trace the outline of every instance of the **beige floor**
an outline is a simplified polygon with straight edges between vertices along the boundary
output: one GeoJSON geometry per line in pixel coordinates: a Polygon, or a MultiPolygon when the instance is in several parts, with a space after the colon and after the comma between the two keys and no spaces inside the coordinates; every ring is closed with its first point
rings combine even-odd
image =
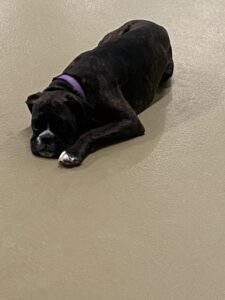
{"type": "Polygon", "coordinates": [[[109,0],[80,0],[0,0],[0,68],[1,72],[0,87],[0,154],[1,172],[0,187],[1,191],[0,206],[0,300],[179,300],[188,299],[220,300],[225,299],[225,103],[225,35],[224,0],[177,0],[109,0]],[[45,87],[53,76],[57,75],[79,52],[92,48],[104,34],[128,20],[138,18],[153,20],[165,26],[169,31],[173,45],[176,68],[171,88],[165,89],[163,98],[140,116],[146,128],[146,133],[144,137],[105,149],[89,157],[80,168],[70,170],[59,168],[56,160],[37,159],[29,152],[30,116],[24,102],[28,94],[38,91],[45,87]]]}

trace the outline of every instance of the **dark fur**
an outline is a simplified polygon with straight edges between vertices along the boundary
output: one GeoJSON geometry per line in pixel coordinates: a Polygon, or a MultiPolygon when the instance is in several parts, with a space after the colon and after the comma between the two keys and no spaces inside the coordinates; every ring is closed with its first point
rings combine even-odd
{"type": "Polygon", "coordinates": [[[56,136],[56,141],[47,147],[57,156],[64,150],[75,156],[74,165],[79,165],[88,154],[103,146],[143,135],[145,130],[137,115],[148,107],[152,102],[156,91],[160,83],[170,78],[173,73],[173,67],[172,50],[167,32],[163,27],[148,21],[130,21],[118,29],[106,35],[97,47],[80,55],[65,69],[63,73],[70,75],[77,79],[81,85],[86,95],[85,99],[78,95],[64,80],[54,79],[46,90],[41,93],[29,97],[27,103],[32,114],[34,134],[31,140],[31,149],[34,154],[38,154],[40,150],[35,139],[44,126],[48,122],[56,136]]]}

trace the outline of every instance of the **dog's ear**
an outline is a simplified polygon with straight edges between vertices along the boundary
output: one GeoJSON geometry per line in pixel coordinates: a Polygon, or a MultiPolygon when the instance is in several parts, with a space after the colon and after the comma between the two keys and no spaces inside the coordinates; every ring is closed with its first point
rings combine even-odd
{"type": "Polygon", "coordinates": [[[34,102],[39,99],[42,93],[40,92],[38,92],[38,93],[30,95],[27,99],[25,103],[26,103],[31,113],[32,113],[32,109],[33,105],[34,102]]]}
{"type": "Polygon", "coordinates": [[[89,104],[85,98],[81,97],[71,94],[67,94],[66,97],[67,101],[66,102],[68,106],[75,116],[79,127],[81,131],[86,129],[90,121],[90,117],[92,109],[90,104],[89,104]]]}

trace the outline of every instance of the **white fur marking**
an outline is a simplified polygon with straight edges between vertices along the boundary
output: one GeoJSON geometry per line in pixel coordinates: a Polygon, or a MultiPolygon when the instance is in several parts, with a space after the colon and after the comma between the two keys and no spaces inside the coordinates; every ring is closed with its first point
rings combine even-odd
{"type": "Polygon", "coordinates": [[[37,141],[40,145],[41,141],[41,137],[45,135],[49,135],[54,136],[56,135],[50,130],[49,125],[48,123],[47,128],[47,129],[42,132],[41,132],[37,138],[37,141]]]}
{"type": "Polygon", "coordinates": [[[37,138],[37,142],[40,146],[41,142],[41,139],[39,135],[37,138]]]}
{"type": "Polygon", "coordinates": [[[39,134],[38,139],[40,136],[40,138],[45,135],[49,135],[54,136],[54,133],[50,130],[48,129],[39,134]]]}
{"type": "Polygon", "coordinates": [[[60,162],[70,162],[73,158],[73,156],[67,154],[66,151],[63,151],[60,156],[59,159],[60,162]]]}
{"type": "Polygon", "coordinates": [[[44,157],[50,158],[54,156],[54,153],[49,152],[45,151],[40,151],[42,152],[39,152],[40,155],[44,157]]]}
{"type": "Polygon", "coordinates": [[[60,156],[59,158],[59,162],[67,165],[73,165],[73,164],[76,159],[76,157],[71,154],[69,154],[65,151],[63,151],[60,156]]]}

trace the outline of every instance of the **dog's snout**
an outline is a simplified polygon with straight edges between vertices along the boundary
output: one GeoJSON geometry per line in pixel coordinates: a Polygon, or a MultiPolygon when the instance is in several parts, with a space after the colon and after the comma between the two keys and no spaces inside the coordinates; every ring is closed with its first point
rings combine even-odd
{"type": "Polygon", "coordinates": [[[42,142],[46,144],[50,143],[53,139],[54,138],[50,135],[46,135],[44,136],[43,136],[40,138],[42,142]]]}
{"type": "Polygon", "coordinates": [[[47,144],[51,142],[51,140],[52,142],[55,136],[50,130],[47,130],[43,132],[39,135],[39,140],[43,143],[47,144]]]}

